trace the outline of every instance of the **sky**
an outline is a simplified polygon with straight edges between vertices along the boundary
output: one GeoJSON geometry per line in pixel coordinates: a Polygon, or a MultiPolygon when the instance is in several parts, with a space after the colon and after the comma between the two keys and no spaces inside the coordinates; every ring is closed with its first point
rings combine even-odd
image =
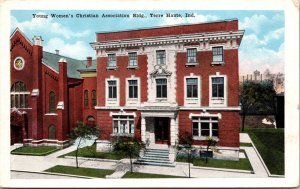
{"type": "Polygon", "coordinates": [[[262,74],[267,68],[273,73],[284,72],[284,34],[285,30],[284,15],[284,11],[264,10],[252,11],[254,10],[220,10],[216,11],[212,10],[137,10],[101,10],[97,11],[81,10],[13,10],[11,13],[11,33],[18,27],[30,40],[35,36],[42,36],[44,51],[53,52],[58,49],[62,55],[78,59],[84,59],[88,56],[95,58],[95,51],[91,48],[90,43],[95,41],[96,37],[96,32],[106,31],[106,32],[141,28],[148,27],[156,27],[170,25],[199,23],[220,20],[236,18],[239,20],[239,30],[246,30],[239,49],[239,67],[240,75],[251,74],[258,69],[262,74]],[[120,17],[118,18],[112,18],[102,17],[103,14],[116,14],[129,14],[129,18],[120,17]],[[99,18],[80,18],[76,16],[87,14],[99,15],[99,18]],[[183,17],[166,17],[166,13],[181,14],[183,17]],[[151,17],[150,13],[155,14],[163,14],[164,17],[151,17]],[[133,17],[133,14],[144,14],[143,18],[137,17],[133,17]],[[185,13],[194,14],[194,17],[185,17],[185,13]],[[52,14],[61,15],[61,17],[52,17],[52,14]]]}

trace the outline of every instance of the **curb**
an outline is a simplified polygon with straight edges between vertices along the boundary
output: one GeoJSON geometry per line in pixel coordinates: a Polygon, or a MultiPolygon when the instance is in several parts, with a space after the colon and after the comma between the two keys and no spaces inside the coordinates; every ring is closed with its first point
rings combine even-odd
{"type": "MultiPolygon", "coordinates": [[[[192,164],[191,163],[191,168],[193,169],[197,169],[212,170],[216,171],[231,172],[242,173],[251,174],[255,174],[253,173],[255,172],[246,170],[234,169],[219,168],[209,167],[195,166],[192,164]]],[[[188,166],[188,163],[176,162],[178,166],[179,165],[184,165],[188,166]]]]}
{"type": "MultiPolygon", "coordinates": [[[[74,175],[68,174],[58,173],[46,172],[42,171],[44,172],[29,171],[14,170],[10,170],[11,172],[32,173],[38,174],[51,175],[65,176],[69,177],[80,178],[89,179],[93,179],[97,178],[98,179],[97,177],[90,177],[86,176],[74,175]]],[[[99,179],[101,179],[100,177],[99,179]]]]}

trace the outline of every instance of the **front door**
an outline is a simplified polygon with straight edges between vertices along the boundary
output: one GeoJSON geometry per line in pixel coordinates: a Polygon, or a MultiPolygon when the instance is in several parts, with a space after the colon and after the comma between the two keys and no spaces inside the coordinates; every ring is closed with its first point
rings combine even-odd
{"type": "Polygon", "coordinates": [[[170,129],[169,122],[170,119],[169,118],[165,118],[161,117],[163,118],[155,118],[155,143],[158,144],[169,144],[169,133],[170,129]]]}

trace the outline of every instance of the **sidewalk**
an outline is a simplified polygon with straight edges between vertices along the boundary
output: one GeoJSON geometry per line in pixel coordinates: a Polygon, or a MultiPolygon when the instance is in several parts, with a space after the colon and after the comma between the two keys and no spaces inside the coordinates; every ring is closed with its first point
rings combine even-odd
{"type": "MultiPolygon", "coordinates": [[[[56,165],[75,166],[75,159],[62,158],[58,158],[58,156],[62,155],[75,150],[76,148],[75,146],[72,146],[56,152],[47,156],[31,156],[15,155],[11,155],[11,170],[25,171],[34,172],[41,172],[56,165]]],[[[206,178],[262,178],[269,177],[253,147],[241,147],[242,150],[243,148],[246,152],[255,174],[245,172],[231,171],[227,171],[223,169],[212,168],[212,169],[191,166],[191,177],[206,178]]],[[[108,161],[81,159],[79,157],[79,163],[80,167],[94,168],[99,169],[105,169],[116,170],[113,174],[106,178],[119,178],[123,176],[130,168],[128,160],[124,159],[120,161],[108,161]]],[[[177,176],[188,177],[188,163],[177,163],[175,167],[162,167],[158,166],[142,165],[134,164],[134,171],[138,172],[171,175],[177,176]]],[[[241,142],[252,143],[250,138],[246,133],[241,133],[241,142]]],[[[13,173],[11,178],[17,178],[23,175],[21,174],[13,173]]],[[[25,178],[29,177],[36,178],[36,174],[27,174],[25,178]]]]}

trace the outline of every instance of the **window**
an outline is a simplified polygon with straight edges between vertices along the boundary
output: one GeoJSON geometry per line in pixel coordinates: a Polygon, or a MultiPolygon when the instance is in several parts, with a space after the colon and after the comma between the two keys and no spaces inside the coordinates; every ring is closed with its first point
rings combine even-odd
{"type": "Polygon", "coordinates": [[[56,97],[54,92],[52,90],[49,94],[49,112],[51,113],[55,113],[56,109],[56,97]]]}
{"type": "Polygon", "coordinates": [[[88,108],[88,90],[85,90],[84,93],[84,107],[87,108],[88,108]]]}
{"type": "Polygon", "coordinates": [[[48,139],[54,140],[55,138],[56,140],[56,129],[55,125],[50,125],[48,128],[48,139]]]}
{"type": "Polygon", "coordinates": [[[129,98],[138,98],[138,84],[137,80],[128,80],[129,92],[129,98]]]}
{"type": "Polygon", "coordinates": [[[187,98],[197,98],[198,96],[198,79],[196,78],[187,78],[186,81],[187,89],[186,87],[187,92],[186,95],[187,93],[187,98]]]}
{"type": "Polygon", "coordinates": [[[157,98],[167,98],[167,79],[156,79],[156,94],[157,98]]]}
{"type": "Polygon", "coordinates": [[[223,62],[223,47],[214,47],[212,48],[213,54],[213,62],[223,62]]]}
{"type": "Polygon", "coordinates": [[[224,98],[224,77],[212,77],[212,97],[215,98],[224,98]]]}
{"type": "Polygon", "coordinates": [[[113,98],[117,98],[117,87],[116,82],[115,80],[111,80],[109,81],[108,82],[108,98],[113,99],[113,98]]]}
{"type": "Polygon", "coordinates": [[[162,65],[166,63],[165,60],[166,62],[166,57],[165,50],[159,50],[157,51],[156,52],[156,57],[157,63],[158,65],[162,65]]]}
{"type": "Polygon", "coordinates": [[[96,90],[92,90],[92,106],[96,106],[97,105],[96,96],[96,90]]]}
{"type": "Polygon", "coordinates": [[[116,54],[108,54],[108,67],[116,67],[116,54]]]}
{"type": "Polygon", "coordinates": [[[218,117],[214,116],[212,117],[206,117],[200,116],[202,117],[192,117],[192,124],[193,136],[202,137],[218,137],[218,117]]]}
{"type": "Polygon", "coordinates": [[[129,67],[136,67],[137,65],[137,53],[135,52],[131,52],[133,53],[128,53],[129,59],[129,67]]]}
{"type": "Polygon", "coordinates": [[[191,48],[193,49],[187,49],[187,62],[190,63],[196,63],[197,61],[196,54],[197,56],[197,49],[195,48],[191,48]]]}
{"type": "Polygon", "coordinates": [[[134,134],[134,117],[132,116],[113,116],[113,133],[116,134],[134,134]]]}
{"type": "Polygon", "coordinates": [[[25,91],[27,90],[25,84],[23,82],[19,81],[18,81],[14,83],[11,88],[11,108],[15,107],[18,108],[28,108],[28,96],[30,93],[29,91],[25,91]]]}

